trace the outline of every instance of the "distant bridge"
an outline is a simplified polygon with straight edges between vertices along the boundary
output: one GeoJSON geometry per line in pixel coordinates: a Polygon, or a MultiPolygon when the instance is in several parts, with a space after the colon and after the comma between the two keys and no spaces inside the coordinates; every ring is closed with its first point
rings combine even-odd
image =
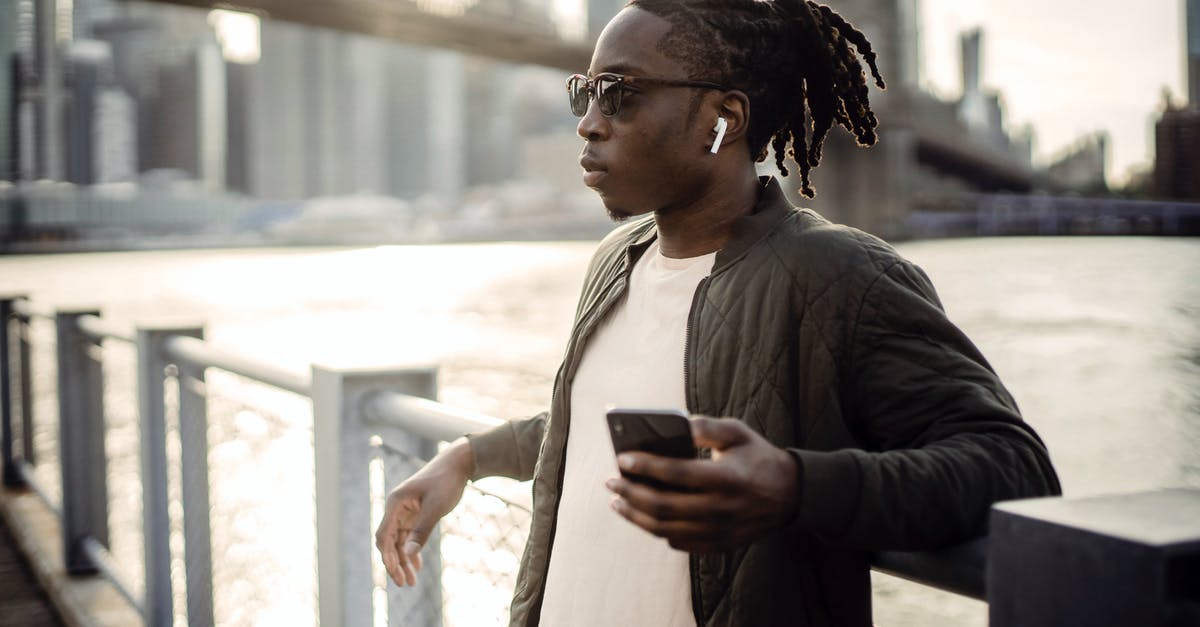
{"type": "Polygon", "coordinates": [[[477,3],[473,0],[424,0],[420,2],[405,0],[322,0],[318,2],[289,0],[153,0],[158,2],[214,9],[236,10],[256,14],[265,19],[274,19],[392,39],[412,44],[443,48],[518,63],[526,63],[578,72],[588,68],[592,50],[592,41],[567,41],[560,36],[542,12],[534,12],[521,6],[517,0],[477,3]]]}

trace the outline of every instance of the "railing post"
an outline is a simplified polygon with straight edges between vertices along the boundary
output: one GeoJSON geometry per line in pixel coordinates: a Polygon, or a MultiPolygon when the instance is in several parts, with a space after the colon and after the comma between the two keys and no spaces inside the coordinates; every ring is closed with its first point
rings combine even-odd
{"type": "MultiPolygon", "coordinates": [[[[178,363],[179,407],[179,432],[181,452],[181,487],[183,507],[184,551],[187,594],[188,627],[210,627],[214,626],[213,603],[209,480],[207,431],[208,425],[205,383],[205,368],[187,363],[178,363]]],[[[186,334],[203,340],[203,329],[197,328],[186,334]]]]}
{"type": "Polygon", "coordinates": [[[98,310],[59,311],[56,316],[56,338],[62,491],[64,553],[67,572],[77,575],[97,573],[99,568],[87,555],[82,542],[90,536],[106,547],[108,543],[105,435],[101,349],[99,342],[89,338],[80,331],[77,321],[84,315],[99,315],[98,310]]]}
{"type": "Polygon", "coordinates": [[[173,623],[173,602],[170,566],[171,559],[169,541],[168,481],[166,451],[166,413],[164,392],[167,362],[164,343],[170,335],[194,333],[194,328],[138,326],[137,334],[139,415],[141,430],[141,474],[143,489],[143,524],[145,575],[145,614],[148,627],[165,627],[173,623]]]}
{"type": "Polygon", "coordinates": [[[23,315],[17,315],[18,361],[18,371],[21,405],[22,429],[22,461],[27,464],[32,465],[36,464],[36,450],[34,444],[34,422],[32,392],[32,360],[31,356],[32,348],[31,327],[29,318],[23,315]]]}
{"type": "MultiPolygon", "coordinates": [[[[312,370],[312,397],[314,420],[319,618],[322,625],[369,625],[373,619],[373,582],[374,538],[370,513],[369,461],[376,454],[369,439],[382,429],[365,424],[361,410],[365,394],[381,389],[428,398],[436,398],[436,372],[433,368],[377,370],[339,370],[315,366],[312,370]]],[[[441,625],[441,573],[438,536],[434,534],[426,545],[432,558],[424,562],[417,589],[406,590],[403,600],[389,592],[389,624],[419,627],[441,625]]],[[[427,458],[436,451],[436,443],[418,440],[410,435],[398,439],[389,435],[387,442],[412,442],[411,453],[427,458]]]]}
{"type": "Polygon", "coordinates": [[[0,456],[2,460],[3,481],[5,486],[12,487],[22,486],[23,482],[16,466],[14,452],[14,437],[11,386],[11,366],[12,360],[10,348],[11,324],[14,312],[14,302],[24,296],[10,295],[0,296],[0,345],[0,456]]]}

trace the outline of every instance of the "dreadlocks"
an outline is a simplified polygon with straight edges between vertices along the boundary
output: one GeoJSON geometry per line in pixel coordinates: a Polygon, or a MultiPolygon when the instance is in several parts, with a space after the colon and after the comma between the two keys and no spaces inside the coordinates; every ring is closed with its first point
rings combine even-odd
{"type": "Polygon", "coordinates": [[[673,27],[658,47],[666,56],[684,64],[694,79],[715,82],[747,93],[752,111],[748,133],[749,149],[757,162],[766,159],[768,144],[774,151],[777,165],[784,176],[789,175],[783,159],[790,156],[799,166],[802,195],[814,197],[809,172],[820,163],[823,142],[835,122],[853,134],[861,147],[875,144],[877,120],[869,105],[867,81],[859,56],[867,63],[880,90],[886,88],[876,64],[876,55],[864,34],[827,6],[808,0],[632,0],[628,3],[670,21],[673,27]]]}

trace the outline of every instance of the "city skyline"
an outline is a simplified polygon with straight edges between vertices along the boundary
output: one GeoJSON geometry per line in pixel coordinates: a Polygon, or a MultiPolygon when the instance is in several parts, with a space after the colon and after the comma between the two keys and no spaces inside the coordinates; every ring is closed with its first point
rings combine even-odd
{"type": "Polygon", "coordinates": [[[923,0],[923,85],[945,98],[958,97],[961,87],[958,47],[958,34],[976,27],[984,28],[983,86],[1003,93],[1011,129],[1030,123],[1036,131],[1035,162],[1042,166],[1084,134],[1105,130],[1110,137],[1109,183],[1123,185],[1131,167],[1152,167],[1154,151],[1153,124],[1162,108],[1162,89],[1167,88],[1178,105],[1186,100],[1183,0],[1161,0],[1133,5],[1115,0],[923,0]]]}

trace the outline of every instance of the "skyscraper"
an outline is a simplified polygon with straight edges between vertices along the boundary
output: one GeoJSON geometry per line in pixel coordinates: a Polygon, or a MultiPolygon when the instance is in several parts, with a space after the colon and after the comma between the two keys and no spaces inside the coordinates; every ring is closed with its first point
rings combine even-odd
{"type": "Polygon", "coordinates": [[[1193,108],[1200,107],[1200,0],[1187,0],[1186,11],[1187,62],[1189,105],[1193,108]]]}
{"type": "Polygon", "coordinates": [[[1200,201],[1200,0],[1186,0],[1186,47],[1188,78],[1187,92],[1189,100],[1180,108],[1174,108],[1168,102],[1162,116],[1156,125],[1156,154],[1153,187],[1152,192],[1156,197],[1200,201]]]}

